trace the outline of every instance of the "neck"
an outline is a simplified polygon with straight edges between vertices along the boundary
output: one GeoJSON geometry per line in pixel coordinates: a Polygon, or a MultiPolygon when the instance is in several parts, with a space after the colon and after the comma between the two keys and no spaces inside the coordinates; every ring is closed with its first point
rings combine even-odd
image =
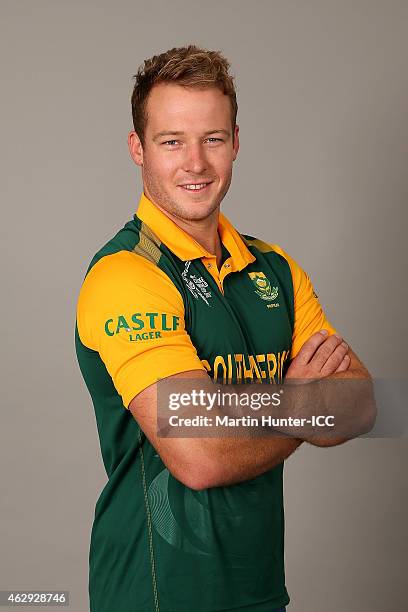
{"type": "Polygon", "coordinates": [[[219,211],[219,207],[207,218],[200,220],[188,220],[182,219],[172,214],[155,204],[165,214],[175,223],[195,240],[210,253],[216,256],[217,266],[219,269],[222,258],[222,252],[221,241],[217,230],[218,226],[219,211]]]}

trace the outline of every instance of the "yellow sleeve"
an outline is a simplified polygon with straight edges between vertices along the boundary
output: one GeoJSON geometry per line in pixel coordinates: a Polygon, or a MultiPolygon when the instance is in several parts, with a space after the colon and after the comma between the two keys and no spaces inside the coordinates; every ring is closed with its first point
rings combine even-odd
{"type": "Polygon", "coordinates": [[[205,369],[185,328],[183,298],[168,276],[153,263],[130,251],[121,251],[101,258],[89,271],[80,290],[77,307],[77,324],[80,340],[87,347],[99,353],[126,408],[138,393],[161,378],[194,369],[205,369]]]}
{"type": "Polygon", "coordinates": [[[294,328],[292,340],[292,348],[290,358],[293,359],[298,353],[303,345],[313,334],[321,329],[327,329],[330,335],[337,332],[327,319],[313,288],[311,281],[307,273],[285,252],[278,245],[273,245],[273,249],[284,257],[288,261],[291,271],[294,293],[294,328]]]}

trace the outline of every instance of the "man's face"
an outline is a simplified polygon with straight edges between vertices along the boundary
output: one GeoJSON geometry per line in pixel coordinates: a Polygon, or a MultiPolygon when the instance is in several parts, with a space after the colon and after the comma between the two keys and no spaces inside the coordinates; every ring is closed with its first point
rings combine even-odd
{"type": "Polygon", "coordinates": [[[129,147],[135,163],[142,166],[143,185],[146,196],[171,216],[187,221],[197,221],[209,217],[219,206],[231,183],[233,162],[237,155],[239,146],[237,125],[235,129],[235,140],[232,132],[230,99],[217,88],[199,89],[186,88],[172,83],[162,83],[153,87],[149,95],[146,107],[147,119],[145,133],[145,144],[143,149],[135,132],[129,134],[129,147]]]}

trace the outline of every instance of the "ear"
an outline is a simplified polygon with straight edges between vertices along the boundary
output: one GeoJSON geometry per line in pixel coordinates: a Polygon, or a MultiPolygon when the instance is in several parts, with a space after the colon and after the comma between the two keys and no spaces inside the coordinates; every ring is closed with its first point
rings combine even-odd
{"type": "Polygon", "coordinates": [[[234,162],[236,158],[238,153],[239,147],[239,126],[237,125],[236,124],[234,132],[233,151],[233,160],[234,162]]]}
{"type": "Polygon", "coordinates": [[[136,165],[143,166],[143,148],[139,137],[135,131],[131,131],[128,135],[128,145],[130,154],[136,165]]]}

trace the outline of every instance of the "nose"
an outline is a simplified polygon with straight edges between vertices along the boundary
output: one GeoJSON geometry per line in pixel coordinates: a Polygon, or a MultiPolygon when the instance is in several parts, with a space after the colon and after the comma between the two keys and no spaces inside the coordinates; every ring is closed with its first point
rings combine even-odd
{"type": "Polygon", "coordinates": [[[185,172],[198,175],[206,171],[208,166],[205,152],[204,147],[199,143],[195,143],[193,144],[189,144],[186,148],[185,156],[183,162],[183,168],[185,172]]]}

